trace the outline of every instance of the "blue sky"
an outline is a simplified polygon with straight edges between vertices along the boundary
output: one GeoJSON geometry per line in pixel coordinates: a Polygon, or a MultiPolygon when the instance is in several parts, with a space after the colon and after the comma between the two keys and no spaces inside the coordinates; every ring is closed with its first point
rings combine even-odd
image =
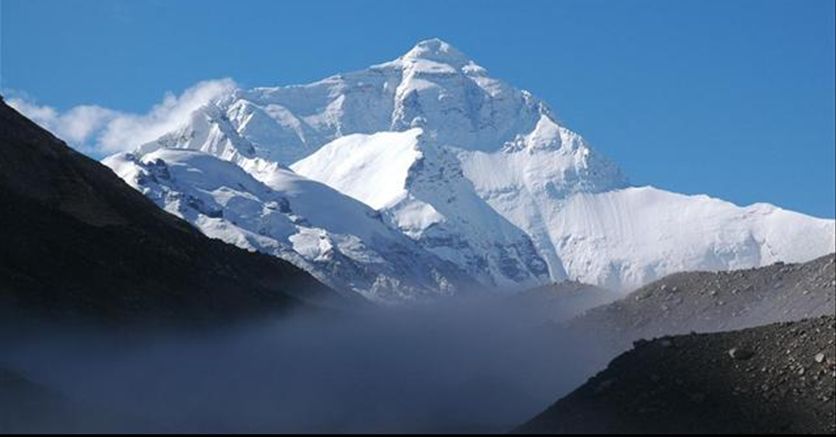
{"type": "Polygon", "coordinates": [[[420,39],[437,36],[455,45],[497,76],[546,100],[562,120],[620,165],[634,184],[649,184],[684,193],[706,193],[742,204],[764,201],[819,216],[833,217],[836,179],[834,36],[834,4],[833,0],[777,1],[764,0],[554,1],[353,1],[23,0],[0,0],[2,17],[0,49],[0,87],[7,96],[21,96],[60,112],[85,103],[127,112],[146,113],[169,92],[178,94],[200,81],[230,77],[243,86],[266,86],[309,82],[337,72],[355,70],[399,56],[420,39]]]}

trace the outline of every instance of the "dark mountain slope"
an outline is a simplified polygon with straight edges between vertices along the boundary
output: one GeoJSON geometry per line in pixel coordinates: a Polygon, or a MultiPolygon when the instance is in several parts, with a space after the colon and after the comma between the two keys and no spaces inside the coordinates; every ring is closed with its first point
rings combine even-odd
{"type": "Polygon", "coordinates": [[[0,101],[0,279],[0,308],[17,312],[21,307],[53,317],[76,315],[101,319],[206,319],[231,317],[242,312],[272,311],[302,300],[318,300],[335,295],[303,271],[279,259],[242,250],[204,236],[185,222],[161,210],[139,193],[129,187],[104,166],[80,154],[0,101]]]}
{"type": "Polygon", "coordinates": [[[836,363],[834,342],[836,323],[832,315],[800,322],[787,322],[733,332],[679,336],[638,343],[635,348],[612,361],[608,368],[516,431],[526,433],[832,433],[836,430],[836,405],[834,399],[836,388],[836,363]]]}

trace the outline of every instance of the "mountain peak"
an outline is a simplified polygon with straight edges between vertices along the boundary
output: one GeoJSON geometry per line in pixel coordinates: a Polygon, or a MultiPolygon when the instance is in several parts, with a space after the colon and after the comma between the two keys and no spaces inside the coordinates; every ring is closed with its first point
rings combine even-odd
{"type": "Polygon", "coordinates": [[[403,60],[428,60],[456,66],[462,66],[472,61],[463,53],[448,43],[438,38],[432,38],[420,41],[411,49],[400,58],[403,60]]]}

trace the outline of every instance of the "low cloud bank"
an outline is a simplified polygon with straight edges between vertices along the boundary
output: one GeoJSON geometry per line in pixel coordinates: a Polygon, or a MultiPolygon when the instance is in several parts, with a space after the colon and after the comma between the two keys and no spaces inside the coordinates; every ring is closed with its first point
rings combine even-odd
{"type": "Polygon", "coordinates": [[[376,310],[350,315],[297,316],[205,333],[172,333],[139,335],[128,340],[111,334],[85,332],[57,334],[52,328],[21,341],[1,345],[0,365],[25,374],[29,379],[52,389],[86,411],[109,417],[106,425],[81,423],[80,430],[237,432],[503,432],[533,416],[596,372],[608,359],[588,340],[568,337],[552,325],[507,307],[501,302],[470,302],[466,304],[376,310]]]}

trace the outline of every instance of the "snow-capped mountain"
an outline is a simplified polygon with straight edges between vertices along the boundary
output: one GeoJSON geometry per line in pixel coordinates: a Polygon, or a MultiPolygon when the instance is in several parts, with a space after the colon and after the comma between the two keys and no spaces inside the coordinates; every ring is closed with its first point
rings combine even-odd
{"type": "MultiPolygon", "coordinates": [[[[804,261],[834,251],[834,221],[818,219],[760,204],[743,208],[704,196],[684,196],[648,187],[631,187],[618,167],[590,147],[580,136],[558,123],[546,104],[525,91],[490,77],[485,69],[442,40],[424,40],[398,59],[360,71],[338,75],[307,85],[235,90],[195,111],[181,128],[139,148],[133,155],[105,161],[116,168],[125,163],[145,169],[154,153],[162,149],[191,149],[237,165],[242,170],[236,178],[247,176],[281,194],[283,187],[272,180],[294,177],[301,185],[317,181],[363,203],[380,214],[382,227],[413,242],[415,270],[444,272],[437,265],[454,264],[464,275],[489,288],[522,288],[555,280],[572,279],[620,290],[632,288],[678,270],[749,268],[779,261],[804,261]]],[[[273,232],[260,221],[235,220],[226,214],[208,220],[180,211],[182,215],[209,234],[243,246],[280,254],[270,247],[282,244],[281,256],[306,258],[306,245],[295,246],[286,232],[276,230],[270,246],[253,245],[252,239],[223,237],[214,228],[236,226],[244,233],[273,232]]],[[[167,209],[181,210],[170,198],[206,191],[200,184],[231,188],[230,183],[186,178],[161,197],[147,180],[128,180],[167,209]]],[[[357,237],[354,253],[381,252],[376,243],[350,226],[336,227],[333,219],[314,226],[322,233],[357,237]]],[[[317,191],[295,197],[295,204],[321,203],[317,191]]],[[[362,223],[349,209],[344,207],[337,222],[362,223]]],[[[210,197],[224,211],[230,208],[215,189],[210,197]]],[[[397,279],[402,267],[387,267],[385,277],[397,279]]],[[[258,204],[275,200],[249,194],[247,198],[258,204]]],[[[321,277],[330,275],[326,262],[317,268],[321,277]]],[[[164,155],[153,159],[180,159],[190,155],[164,155]]],[[[131,175],[140,170],[122,170],[120,174],[131,175]]],[[[185,165],[201,166],[191,157],[185,165]]],[[[372,284],[371,276],[357,284],[372,284]]]]}

